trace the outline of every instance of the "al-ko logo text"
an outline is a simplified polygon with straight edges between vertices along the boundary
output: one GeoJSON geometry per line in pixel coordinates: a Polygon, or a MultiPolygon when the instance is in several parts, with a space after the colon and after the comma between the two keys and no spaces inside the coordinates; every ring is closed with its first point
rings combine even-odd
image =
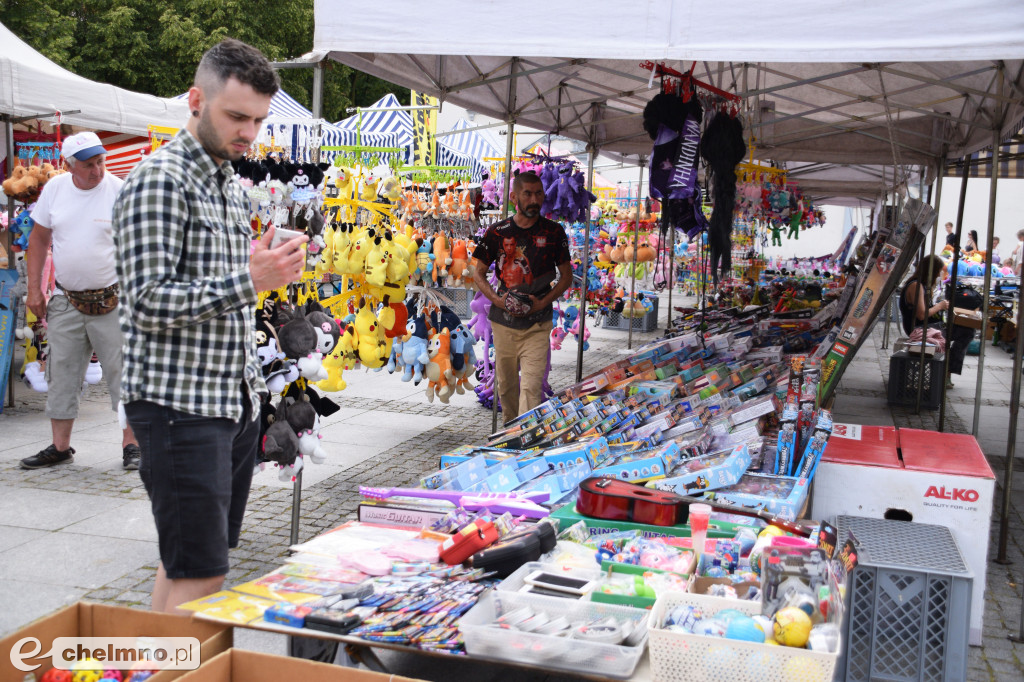
{"type": "Polygon", "coordinates": [[[55,637],[49,651],[42,653],[41,641],[34,637],[25,637],[14,643],[10,652],[10,659],[13,666],[23,672],[30,672],[42,666],[41,659],[50,658],[55,669],[71,670],[75,664],[88,659],[95,661],[100,669],[128,669],[143,661],[147,669],[160,670],[194,670],[200,665],[200,644],[198,639],[193,637],[55,637]],[[37,662],[29,663],[34,658],[37,662]]]}
{"type": "Polygon", "coordinates": [[[954,501],[975,502],[979,501],[979,494],[976,490],[970,489],[953,488],[948,489],[944,486],[930,486],[924,495],[926,498],[931,497],[941,499],[954,501]]]}

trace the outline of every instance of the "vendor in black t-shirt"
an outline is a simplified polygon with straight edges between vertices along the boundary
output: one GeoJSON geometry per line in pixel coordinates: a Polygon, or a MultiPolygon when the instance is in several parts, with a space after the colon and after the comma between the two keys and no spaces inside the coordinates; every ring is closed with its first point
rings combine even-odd
{"type": "Polygon", "coordinates": [[[504,421],[508,422],[543,402],[542,387],[547,367],[554,301],[566,291],[573,280],[567,236],[561,225],[539,215],[544,199],[544,189],[539,177],[532,173],[521,173],[513,179],[510,200],[518,209],[514,216],[490,227],[480,241],[473,254],[480,264],[472,274],[478,288],[491,302],[490,314],[495,354],[495,372],[504,421]],[[496,292],[487,279],[487,270],[493,262],[498,282],[496,292]]]}

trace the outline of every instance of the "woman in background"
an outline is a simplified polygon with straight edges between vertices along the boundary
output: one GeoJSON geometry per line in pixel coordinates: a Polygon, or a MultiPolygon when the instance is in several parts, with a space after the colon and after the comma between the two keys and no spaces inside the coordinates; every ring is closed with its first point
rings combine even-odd
{"type": "MultiPolygon", "coordinates": [[[[902,289],[899,298],[899,308],[904,331],[909,335],[918,327],[939,329],[945,339],[949,374],[961,374],[968,346],[974,337],[974,329],[954,325],[951,339],[946,337],[946,326],[942,313],[949,309],[949,300],[934,302],[932,293],[937,282],[945,281],[948,275],[946,262],[935,254],[923,259],[902,289]]],[[[947,374],[946,388],[954,388],[951,380],[947,374]]]]}

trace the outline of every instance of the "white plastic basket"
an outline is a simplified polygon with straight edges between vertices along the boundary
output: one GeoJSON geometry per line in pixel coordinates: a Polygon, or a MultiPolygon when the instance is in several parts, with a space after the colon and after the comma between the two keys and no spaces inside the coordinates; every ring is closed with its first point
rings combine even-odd
{"type": "Polygon", "coordinates": [[[649,613],[644,610],[585,601],[571,601],[553,597],[490,590],[460,619],[459,628],[463,635],[467,652],[473,656],[541,666],[548,668],[624,679],[632,675],[646,647],[646,638],[636,647],[596,643],[584,640],[503,629],[492,626],[497,617],[525,606],[552,617],[562,616],[570,622],[599,620],[612,616],[618,620],[638,623],[649,613]]]}
{"type": "MultiPolygon", "coordinates": [[[[666,612],[679,605],[694,605],[713,613],[721,609],[722,599],[701,595],[678,592],[670,592],[659,597],[654,605],[648,625],[652,679],[656,682],[687,682],[698,679],[709,682],[831,682],[839,653],[824,653],[789,647],[769,645],[669,631],[661,628],[666,612]]],[[[750,615],[760,613],[760,603],[730,599],[728,608],[734,608],[750,615]]]]}

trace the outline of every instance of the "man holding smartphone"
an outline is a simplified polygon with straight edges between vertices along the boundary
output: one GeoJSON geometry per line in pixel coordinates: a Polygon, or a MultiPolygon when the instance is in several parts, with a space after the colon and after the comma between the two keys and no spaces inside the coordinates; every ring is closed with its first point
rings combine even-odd
{"type": "Polygon", "coordinates": [[[248,200],[229,163],[240,158],[255,139],[279,85],[278,77],[262,53],[250,46],[229,38],[204,53],[187,98],[192,115],[183,131],[132,171],[117,199],[112,217],[117,270],[121,284],[120,323],[125,336],[122,393],[126,414],[141,446],[140,473],[150,499],[158,532],[160,559],[151,607],[155,611],[175,612],[179,604],[219,591],[228,570],[228,549],[237,545],[256,456],[260,396],[266,392],[255,344],[255,310],[258,292],[279,288],[299,279],[305,262],[305,235],[271,248],[275,230],[271,227],[259,242],[252,243],[248,200]]]}

